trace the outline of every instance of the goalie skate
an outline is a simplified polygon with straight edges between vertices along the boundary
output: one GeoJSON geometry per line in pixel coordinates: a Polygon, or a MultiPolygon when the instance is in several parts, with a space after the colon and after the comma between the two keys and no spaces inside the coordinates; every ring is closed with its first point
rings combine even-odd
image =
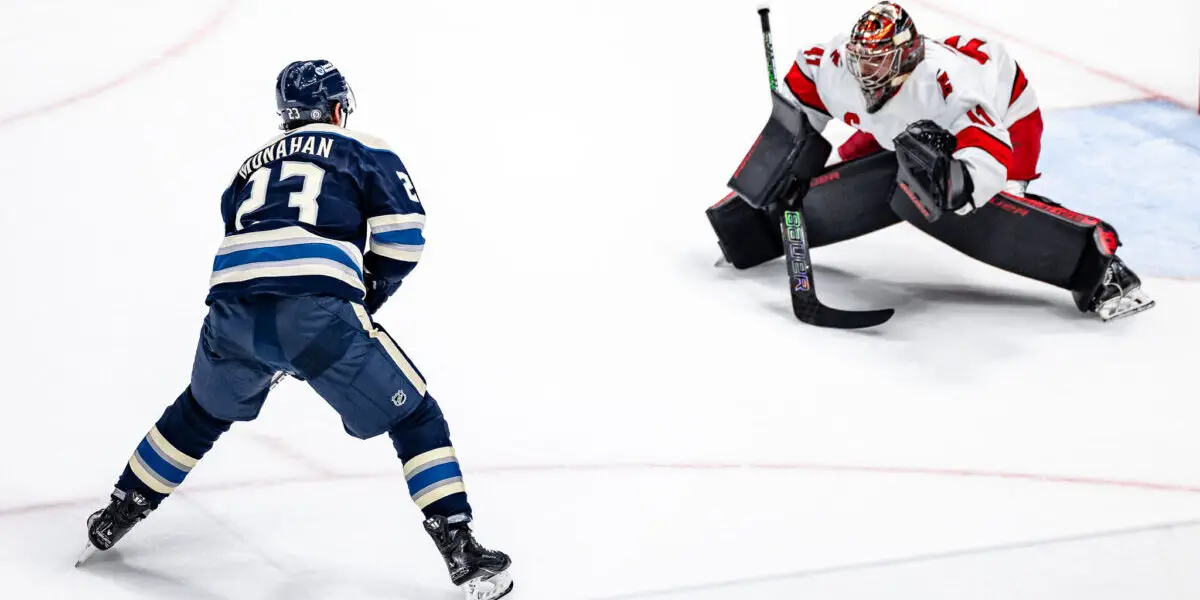
{"type": "Polygon", "coordinates": [[[1101,320],[1106,322],[1140,313],[1155,306],[1155,301],[1142,291],[1140,279],[1118,258],[1114,258],[1105,273],[1104,278],[1093,304],[1093,310],[1101,320]]]}

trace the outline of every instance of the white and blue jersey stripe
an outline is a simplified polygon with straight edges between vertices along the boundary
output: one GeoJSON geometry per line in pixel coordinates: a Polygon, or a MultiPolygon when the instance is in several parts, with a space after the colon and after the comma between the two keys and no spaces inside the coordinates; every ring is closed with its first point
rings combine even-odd
{"type": "Polygon", "coordinates": [[[226,234],[214,259],[209,299],[265,293],[290,296],[328,294],[359,302],[365,293],[364,274],[395,281],[404,278],[415,266],[423,252],[425,215],[406,167],[382,140],[331,125],[319,124],[302,127],[276,138],[245,160],[221,201],[226,234]]]}
{"type": "Polygon", "coordinates": [[[370,230],[370,250],[383,257],[402,262],[416,263],[420,258],[425,242],[423,233],[425,220],[425,214],[409,214],[405,215],[390,215],[368,218],[368,226],[370,230]]]}
{"type": "Polygon", "coordinates": [[[259,278],[307,276],[319,276],[330,277],[364,292],[362,251],[352,243],[331,240],[312,233],[296,225],[273,230],[230,235],[224,239],[215,258],[210,285],[241,282],[259,278]]]}

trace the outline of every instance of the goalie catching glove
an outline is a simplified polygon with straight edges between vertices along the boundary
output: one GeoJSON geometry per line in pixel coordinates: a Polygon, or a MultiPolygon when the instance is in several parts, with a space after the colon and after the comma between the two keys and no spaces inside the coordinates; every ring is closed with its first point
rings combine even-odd
{"type": "Polygon", "coordinates": [[[977,208],[972,200],[973,182],[964,162],[951,158],[957,147],[956,137],[929,119],[910,124],[894,141],[899,167],[897,179],[901,188],[929,222],[935,222],[945,211],[952,211],[960,215],[968,214],[977,208]]]}

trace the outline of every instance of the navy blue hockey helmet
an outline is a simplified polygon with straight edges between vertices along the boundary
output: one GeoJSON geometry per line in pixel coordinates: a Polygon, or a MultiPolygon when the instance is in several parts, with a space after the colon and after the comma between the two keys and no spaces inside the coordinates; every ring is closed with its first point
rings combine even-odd
{"type": "Polygon", "coordinates": [[[334,105],[340,103],[340,121],[344,126],[346,117],[355,109],[354,95],[346,80],[330,62],[323,60],[293,61],[281,71],[277,79],[276,88],[277,110],[283,121],[281,128],[290,129],[301,124],[316,122],[332,122],[334,105]]]}

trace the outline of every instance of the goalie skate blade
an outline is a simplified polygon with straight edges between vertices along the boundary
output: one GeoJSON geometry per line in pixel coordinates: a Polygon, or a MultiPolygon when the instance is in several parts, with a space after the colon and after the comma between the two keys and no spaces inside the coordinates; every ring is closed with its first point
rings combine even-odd
{"type": "Polygon", "coordinates": [[[1152,300],[1147,296],[1136,291],[1128,296],[1112,300],[1098,308],[1096,313],[1103,323],[1132,316],[1148,310],[1156,305],[1156,301],[1152,300]]]}
{"type": "Polygon", "coordinates": [[[481,578],[467,582],[460,587],[465,593],[466,600],[496,600],[509,594],[512,590],[514,585],[510,573],[506,570],[486,578],[481,578]]]}
{"type": "Polygon", "coordinates": [[[98,549],[89,542],[80,554],[75,564],[76,569],[77,568],[81,567],[98,549]]]}

